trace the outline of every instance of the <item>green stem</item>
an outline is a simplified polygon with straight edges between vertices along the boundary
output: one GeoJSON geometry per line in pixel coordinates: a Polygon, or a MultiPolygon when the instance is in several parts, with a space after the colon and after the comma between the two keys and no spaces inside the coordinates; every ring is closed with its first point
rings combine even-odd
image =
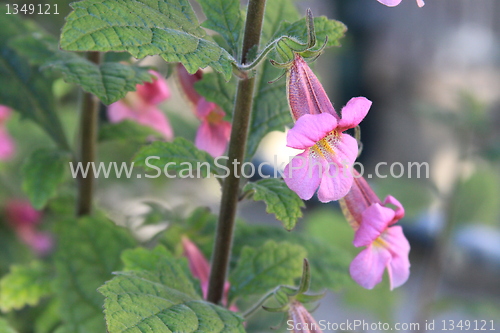
{"type": "MultiPolygon", "coordinates": [[[[97,128],[98,114],[100,103],[99,99],[93,94],[84,92],[81,108],[79,152],[79,160],[85,169],[90,163],[95,161],[96,156],[97,138],[97,128]]],[[[92,203],[94,183],[95,179],[93,169],[89,167],[89,172],[85,178],[80,173],[78,176],[78,188],[77,211],[77,216],[90,215],[92,208],[92,203]]],[[[96,64],[100,64],[101,60],[102,54],[98,52],[88,52],[87,59],[96,64]]]]}
{"type": "MultiPolygon", "coordinates": [[[[231,249],[236,211],[239,194],[239,175],[241,175],[241,166],[244,161],[255,83],[255,78],[248,78],[239,81],[234,109],[231,136],[229,146],[228,161],[235,164],[235,168],[230,168],[230,172],[223,185],[219,219],[216,232],[207,300],[216,304],[221,302],[224,286],[231,249]]],[[[247,62],[247,55],[251,48],[259,45],[262,28],[266,0],[250,0],[248,7],[242,52],[242,63],[247,62]]]]}

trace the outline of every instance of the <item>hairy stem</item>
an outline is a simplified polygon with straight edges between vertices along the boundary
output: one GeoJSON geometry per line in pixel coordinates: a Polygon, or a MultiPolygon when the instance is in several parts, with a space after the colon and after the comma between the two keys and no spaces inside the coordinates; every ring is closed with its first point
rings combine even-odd
{"type": "MultiPolygon", "coordinates": [[[[100,103],[99,99],[93,94],[85,92],[83,96],[80,119],[79,145],[78,160],[82,162],[84,169],[90,163],[95,161],[97,141],[97,126],[98,114],[100,103]]],[[[89,168],[89,172],[85,178],[80,174],[78,174],[78,181],[77,217],[91,214],[94,182],[95,177],[92,168],[89,168]]],[[[101,61],[102,54],[98,52],[89,52],[86,58],[98,65],[101,61]]]]}
{"type": "MultiPolygon", "coordinates": [[[[234,109],[231,135],[228,156],[228,163],[237,163],[235,168],[230,168],[230,172],[223,185],[219,218],[216,232],[207,300],[219,304],[223,295],[224,286],[231,249],[236,211],[239,194],[239,175],[241,175],[241,166],[244,161],[255,82],[255,78],[247,78],[239,81],[234,109]]],[[[243,43],[241,63],[247,63],[247,55],[250,49],[259,45],[266,0],[250,0],[248,7],[243,43]]]]}

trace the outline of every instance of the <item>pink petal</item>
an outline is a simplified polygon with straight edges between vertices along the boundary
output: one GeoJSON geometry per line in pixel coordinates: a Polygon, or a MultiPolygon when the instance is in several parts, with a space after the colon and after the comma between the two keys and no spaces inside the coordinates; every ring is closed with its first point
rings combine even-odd
{"type": "Polygon", "coordinates": [[[287,74],[287,93],[289,104],[293,118],[297,120],[302,116],[306,114],[315,114],[328,113],[339,119],[324,89],[319,81],[308,65],[300,55],[296,54],[295,59],[290,69],[287,74]]]}
{"type": "Polygon", "coordinates": [[[374,286],[382,281],[383,273],[385,268],[391,260],[391,255],[385,248],[378,248],[371,245],[359,253],[351,263],[350,268],[350,272],[351,276],[358,284],[367,289],[372,289],[374,286]]]}
{"type": "Polygon", "coordinates": [[[0,125],[10,117],[12,111],[11,110],[9,107],[2,105],[0,105],[0,125]]]}
{"type": "Polygon", "coordinates": [[[21,240],[33,250],[37,255],[41,256],[45,255],[49,253],[53,247],[54,242],[51,234],[37,231],[33,227],[29,226],[25,226],[17,229],[18,234],[21,240]]]}
{"type": "Polygon", "coordinates": [[[146,103],[155,105],[160,103],[169,98],[171,94],[166,79],[159,73],[150,69],[149,73],[153,74],[157,78],[154,78],[152,82],[145,82],[142,84],[136,86],[136,90],[138,94],[144,101],[146,103]]]}
{"type": "Polygon", "coordinates": [[[171,126],[165,114],[161,110],[154,106],[151,106],[144,112],[140,114],[137,118],[137,122],[144,125],[148,126],[163,134],[166,140],[172,140],[174,135],[173,136],[173,131],[171,126]]]}
{"type": "Polygon", "coordinates": [[[392,259],[388,267],[388,272],[390,281],[391,289],[398,287],[406,282],[410,274],[410,266],[409,257],[410,245],[404,234],[401,226],[394,226],[387,229],[380,237],[389,245],[389,250],[392,256],[392,259]]]}
{"type": "Polygon", "coordinates": [[[120,100],[114,103],[113,103],[108,106],[107,111],[108,118],[111,123],[115,123],[128,119],[136,120],[136,111],[129,106],[124,100],[120,100]]]}
{"type": "Polygon", "coordinates": [[[342,132],[344,130],[356,127],[366,116],[372,104],[372,102],[364,97],[357,97],[351,99],[342,109],[341,115],[341,119],[338,124],[338,131],[342,132]]]}
{"type": "Polygon", "coordinates": [[[394,218],[395,212],[390,208],[384,207],[377,202],[366,209],[362,214],[362,221],[355,235],[353,242],[354,246],[358,247],[363,246],[368,246],[380,236],[387,228],[394,218]]]}
{"type": "MultiPolygon", "coordinates": [[[[212,112],[217,112],[217,106],[216,104],[212,102],[208,102],[205,98],[201,97],[200,98],[196,107],[196,116],[201,119],[206,117],[212,112]]],[[[218,111],[223,113],[222,116],[226,115],[225,114],[222,110],[218,111]]]]}
{"type": "Polygon", "coordinates": [[[217,123],[210,123],[207,121],[202,121],[196,135],[195,142],[196,147],[200,149],[208,152],[211,156],[216,157],[223,155],[226,149],[227,145],[229,141],[231,129],[231,123],[225,121],[221,121],[217,123]]]}
{"type": "Polygon", "coordinates": [[[14,142],[10,136],[6,131],[4,128],[0,127],[0,161],[2,160],[6,160],[10,159],[13,155],[15,151],[15,146],[14,142]]]}
{"type": "Polygon", "coordinates": [[[197,105],[199,100],[201,97],[195,89],[194,84],[202,78],[203,73],[200,69],[194,74],[189,74],[185,68],[182,64],[178,64],[177,69],[177,77],[182,91],[190,103],[197,105]]]}
{"type": "Polygon", "coordinates": [[[396,209],[394,219],[391,224],[395,224],[395,223],[403,218],[405,214],[405,212],[404,208],[400,202],[395,198],[389,195],[385,199],[383,203],[384,206],[388,204],[390,204],[396,206],[396,209]]]}
{"type": "Polygon", "coordinates": [[[295,192],[296,192],[299,197],[305,200],[309,200],[313,196],[321,181],[320,176],[323,170],[326,170],[327,166],[326,161],[322,158],[313,158],[308,148],[304,152],[294,157],[290,163],[284,168],[284,180],[288,187],[295,192]]]}
{"type": "Polygon", "coordinates": [[[307,114],[299,118],[293,127],[289,131],[287,135],[287,146],[298,149],[305,149],[314,146],[317,142],[325,137],[329,133],[335,129],[337,125],[337,120],[331,115],[327,113],[314,115],[307,114]]]}
{"type": "Polygon", "coordinates": [[[399,5],[402,0],[376,0],[383,4],[387,6],[391,7],[399,5]]]}
{"type": "Polygon", "coordinates": [[[194,277],[199,279],[202,289],[204,297],[205,299],[208,291],[208,285],[210,270],[209,262],[207,260],[196,245],[187,237],[182,237],[182,243],[184,252],[184,256],[188,259],[189,266],[191,272],[194,277]]]}
{"type": "Polygon", "coordinates": [[[23,200],[14,199],[8,201],[5,206],[5,210],[7,218],[7,220],[14,228],[18,228],[24,226],[30,226],[32,227],[40,223],[42,216],[42,212],[34,209],[30,202],[23,200]]]}
{"type": "Polygon", "coordinates": [[[425,4],[423,0],[417,0],[417,3],[419,7],[423,7],[425,4]]]}

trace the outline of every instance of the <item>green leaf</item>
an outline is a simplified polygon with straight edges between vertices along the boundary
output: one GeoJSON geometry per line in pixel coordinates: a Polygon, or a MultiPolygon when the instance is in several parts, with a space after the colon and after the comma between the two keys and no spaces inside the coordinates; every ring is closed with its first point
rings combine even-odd
{"type": "Polygon", "coordinates": [[[33,206],[37,209],[41,209],[46,205],[47,201],[56,195],[58,186],[63,182],[66,168],[71,157],[69,153],[57,150],[41,149],[32,153],[23,166],[22,170],[23,180],[23,190],[28,196],[33,206]]]}
{"type": "Polygon", "coordinates": [[[240,0],[201,0],[199,2],[207,18],[203,25],[206,28],[211,29],[219,33],[227,43],[229,47],[233,52],[233,56],[237,58],[240,40],[243,30],[243,20],[240,8],[240,0]]]}
{"type": "Polygon", "coordinates": [[[304,257],[306,257],[306,251],[302,246],[286,242],[277,243],[270,240],[258,248],[244,247],[241,251],[239,260],[237,265],[231,273],[229,278],[231,285],[229,298],[230,302],[237,297],[242,297],[250,295],[262,294],[271,290],[279,285],[293,285],[294,281],[302,275],[302,266],[304,257]]]}
{"type": "Polygon", "coordinates": [[[66,82],[76,84],[82,87],[83,90],[94,94],[101,99],[104,104],[110,104],[124,97],[128,91],[136,91],[136,85],[146,81],[150,82],[152,77],[147,68],[143,68],[125,64],[113,62],[108,62],[98,65],[75,53],[62,51],[58,49],[57,41],[50,36],[39,33],[35,33],[18,38],[11,43],[16,50],[26,56],[32,62],[41,65],[41,69],[45,69],[49,68],[55,70],[60,71],[63,75],[66,82]]]}
{"type": "Polygon", "coordinates": [[[1,318],[0,319],[0,332],[3,333],[17,333],[8,323],[5,319],[1,318]]]}
{"type": "Polygon", "coordinates": [[[174,258],[161,246],[152,251],[137,249],[125,252],[123,256],[127,269],[135,269],[123,272],[98,289],[106,297],[104,306],[108,332],[112,333],[173,332],[244,332],[243,319],[234,313],[226,309],[202,300],[195,290],[183,268],[182,261],[174,258]]]}
{"type": "MultiPolygon", "coordinates": [[[[169,174],[173,177],[172,171],[178,173],[181,178],[205,178],[210,176],[210,173],[217,175],[219,170],[218,166],[216,166],[213,158],[207,152],[197,149],[194,144],[183,138],[179,137],[172,142],[164,142],[156,141],[149,145],[142,148],[136,155],[134,159],[136,166],[142,166],[149,170],[155,170],[159,176],[166,166],[169,174]],[[172,164],[167,166],[167,162],[172,164]]],[[[156,174],[151,174],[148,178],[155,178],[156,174]]]]}
{"type": "Polygon", "coordinates": [[[99,129],[98,140],[102,142],[103,141],[118,140],[132,140],[136,142],[144,142],[152,136],[161,137],[159,133],[153,129],[147,126],[142,125],[130,120],[126,120],[118,123],[107,123],[102,125],[99,129]]]}
{"type": "Polygon", "coordinates": [[[29,60],[18,53],[10,44],[13,39],[27,33],[35,32],[38,29],[29,21],[20,19],[17,15],[5,15],[6,6],[1,6],[0,11],[1,20],[0,21],[0,88],[0,104],[8,106],[21,113],[22,117],[33,121],[41,126],[49,135],[54,141],[64,148],[69,148],[67,140],[58,116],[55,111],[55,105],[53,97],[52,88],[53,80],[40,72],[38,67],[31,66],[29,60]]]}
{"type": "Polygon", "coordinates": [[[130,1],[108,0],[85,0],[71,4],[73,11],[68,16],[61,35],[61,47],[66,50],[73,51],[125,51],[137,58],[153,55],[160,55],[166,62],[182,62],[190,74],[194,74],[200,67],[210,66],[215,70],[224,74],[227,81],[232,75],[232,65],[235,61],[227,51],[210,41],[202,38],[205,34],[204,30],[200,27],[195,14],[187,0],[136,0],[130,1]]]}
{"type": "Polygon", "coordinates": [[[22,309],[25,305],[35,306],[39,303],[40,299],[52,293],[51,279],[44,264],[39,261],[34,261],[29,264],[23,265],[12,265],[9,273],[0,280],[0,310],[5,312],[22,309]]]}
{"type": "Polygon", "coordinates": [[[226,112],[226,116],[232,115],[234,106],[237,83],[237,79],[233,76],[230,81],[226,82],[222,76],[215,73],[208,73],[203,75],[203,78],[194,85],[197,92],[211,102],[215,103],[219,106],[226,112]]]}
{"type": "Polygon", "coordinates": [[[105,332],[105,323],[102,311],[102,306],[105,299],[97,292],[97,288],[112,277],[112,272],[122,269],[122,265],[119,258],[122,251],[135,246],[136,242],[125,229],[117,226],[103,217],[87,217],[77,220],[70,220],[60,225],[58,250],[56,256],[57,279],[56,279],[57,293],[61,302],[60,312],[65,325],[61,331],[76,333],[97,332],[105,332]]]}
{"type": "Polygon", "coordinates": [[[268,179],[263,179],[253,183],[249,183],[244,187],[243,191],[253,191],[253,199],[257,201],[261,200],[265,202],[267,207],[266,212],[274,214],[278,220],[282,221],[285,229],[290,230],[294,228],[298,218],[302,217],[302,213],[301,208],[305,207],[304,202],[300,199],[296,193],[289,189],[287,185],[282,180],[270,178],[268,179]]]}

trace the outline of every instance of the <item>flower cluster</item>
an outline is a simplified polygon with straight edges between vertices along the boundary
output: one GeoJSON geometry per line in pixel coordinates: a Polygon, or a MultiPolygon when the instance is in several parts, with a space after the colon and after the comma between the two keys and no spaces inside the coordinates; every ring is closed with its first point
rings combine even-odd
{"type": "Polygon", "coordinates": [[[401,204],[390,195],[382,203],[367,183],[352,167],[358,153],[358,145],[356,139],[343,132],[357,126],[367,114],[371,106],[371,101],[363,97],[352,98],[342,110],[341,117],[337,114],[321,84],[302,57],[296,54],[287,72],[287,93],[292,116],[296,123],[287,134],[287,146],[304,150],[287,165],[284,171],[286,184],[303,199],[310,199],[317,190],[319,201],[326,202],[341,199],[342,210],[355,231],[353,246],[366,248],[351,262],[350,273],[354,280],[363,287],[370,289],[382,280],[383,272],[387,268],[392,289],[401,285],[408,279],[410,263],[408,257],[410,247],[400,226],[392,226],[404,216],[404,210],[401,204]],[[386,206],[393,205],[395,209],[386,206]]]}
{"type": "Polygon", "coordinates": [[[5,126],[6,120],[10,117],[11,111],[7,106],[0,105],[0,160],[6,160],[12,157],[16,148],[12,139],[7,132],[5,126]]]}

